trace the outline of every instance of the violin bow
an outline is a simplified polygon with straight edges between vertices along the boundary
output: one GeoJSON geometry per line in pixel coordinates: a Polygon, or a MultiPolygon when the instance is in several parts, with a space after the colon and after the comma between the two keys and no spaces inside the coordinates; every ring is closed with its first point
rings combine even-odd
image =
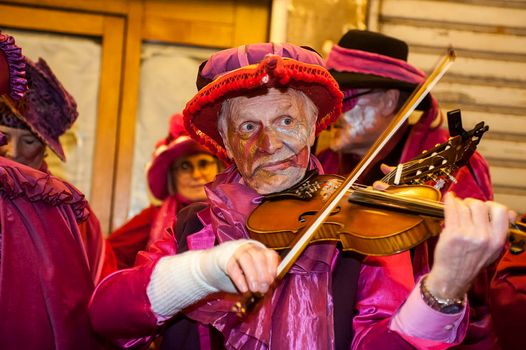
{"type": "Polygon", "coordinates": [[[371,147],[359,163],[340,186],[331,195],[324,205],[311,219],[311,224],[303,227],[298,233],[295,239],[291,244],[292,246],[280,263],[277,270],[277,278],[282,279],[302,253],[308,245],[318,229],[344,196],[383,148],[406,121],[420,103],[446,72],[452,64],[455,58],[455,54],[453,49],[449,48],[447,53],[439,62],[427,79],[418,86],[385,130],[371,147]]]}

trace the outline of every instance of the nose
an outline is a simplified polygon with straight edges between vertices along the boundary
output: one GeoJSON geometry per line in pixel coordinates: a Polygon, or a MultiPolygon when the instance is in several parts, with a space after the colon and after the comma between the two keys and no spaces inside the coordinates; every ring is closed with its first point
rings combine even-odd
{"type": "Polygon", "coordinates": [[[275,152],[283,147],[283,143],[277,132],[269,128],[265,128],[260,136],[259,145],[259,149],[264,152],[270,154],[274,154],[275,152]]]}
{"type": "Polygon", "coordinates": [[[201,170],[197,164],[194,164],[192,168],[192,176],[194,179],[198,179],[203,177],[204,176],[203,173],[202,168],[201,170]]]}
{"type": "Polygon", "coordinates": [[[14,142],[10,141],[4,146],[5,152],[5,157],[12,159],[16,159],[18,156],[19,152],[17,144],[17,142],[14,142]]]}

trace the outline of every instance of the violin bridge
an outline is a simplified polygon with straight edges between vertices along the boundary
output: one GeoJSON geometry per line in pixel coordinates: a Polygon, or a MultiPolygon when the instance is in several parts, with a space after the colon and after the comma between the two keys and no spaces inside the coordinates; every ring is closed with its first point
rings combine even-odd
{"type": "Polygon", "coordinates": [[[306,180],[295,192],[295,194],[299,196],[300,198],[305,199],[309,199],[313,197],[316,192],[320,189],[320,185],[318,181],[311,182],[310,180],[306,180]]]}

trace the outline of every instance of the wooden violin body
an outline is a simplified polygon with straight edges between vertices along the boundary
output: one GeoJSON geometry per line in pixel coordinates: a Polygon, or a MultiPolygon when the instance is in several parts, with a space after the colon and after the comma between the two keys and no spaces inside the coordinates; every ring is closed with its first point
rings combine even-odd
{"type": "MultiPolygon", "coordinates": [[[[311,242],[330,241],[340,241],[343,250],[350,250],[367,255],[392,255],[414,247],[432,236],[440,234],[441,229],[440,220],[430,215],[418,215],[406,213],[404,208],[380,208],[375,204],[367,205],[352,203],[344,197],[318,229],[311,242]]],[[[288,192],[273,196],[256,208],[247,221],[247,226],[252,238],[264,243],[267,247],[279,250],[290,248],[291,244],[299,231],[311,222],[311,218],[340,185],[344,178],[334,175],[317,175],[302,183],[301,187],[294,192],[288,192]]],[[[386,192],[411,200],[415,199],[435,201],[440,200],[440,192],[432,187],[407,185],[389,188],[386,192]]]]}

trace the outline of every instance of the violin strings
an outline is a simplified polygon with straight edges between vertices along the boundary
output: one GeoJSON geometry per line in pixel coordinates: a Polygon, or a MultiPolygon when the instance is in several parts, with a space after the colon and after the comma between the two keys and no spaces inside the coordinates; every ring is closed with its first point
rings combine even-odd
{"type": "Polygon", "coordinates": [[[393,194],[387,192],[367,189],[356,188],[348,199],[352,202],[356,202],[364,204],[374,204],[397,209],[422,212],[422,213],[442,218],[444,214],[444,208],[442,203],[437,201],[419,199],[417,198],[405,198],[399,195],[393,194]]]}

